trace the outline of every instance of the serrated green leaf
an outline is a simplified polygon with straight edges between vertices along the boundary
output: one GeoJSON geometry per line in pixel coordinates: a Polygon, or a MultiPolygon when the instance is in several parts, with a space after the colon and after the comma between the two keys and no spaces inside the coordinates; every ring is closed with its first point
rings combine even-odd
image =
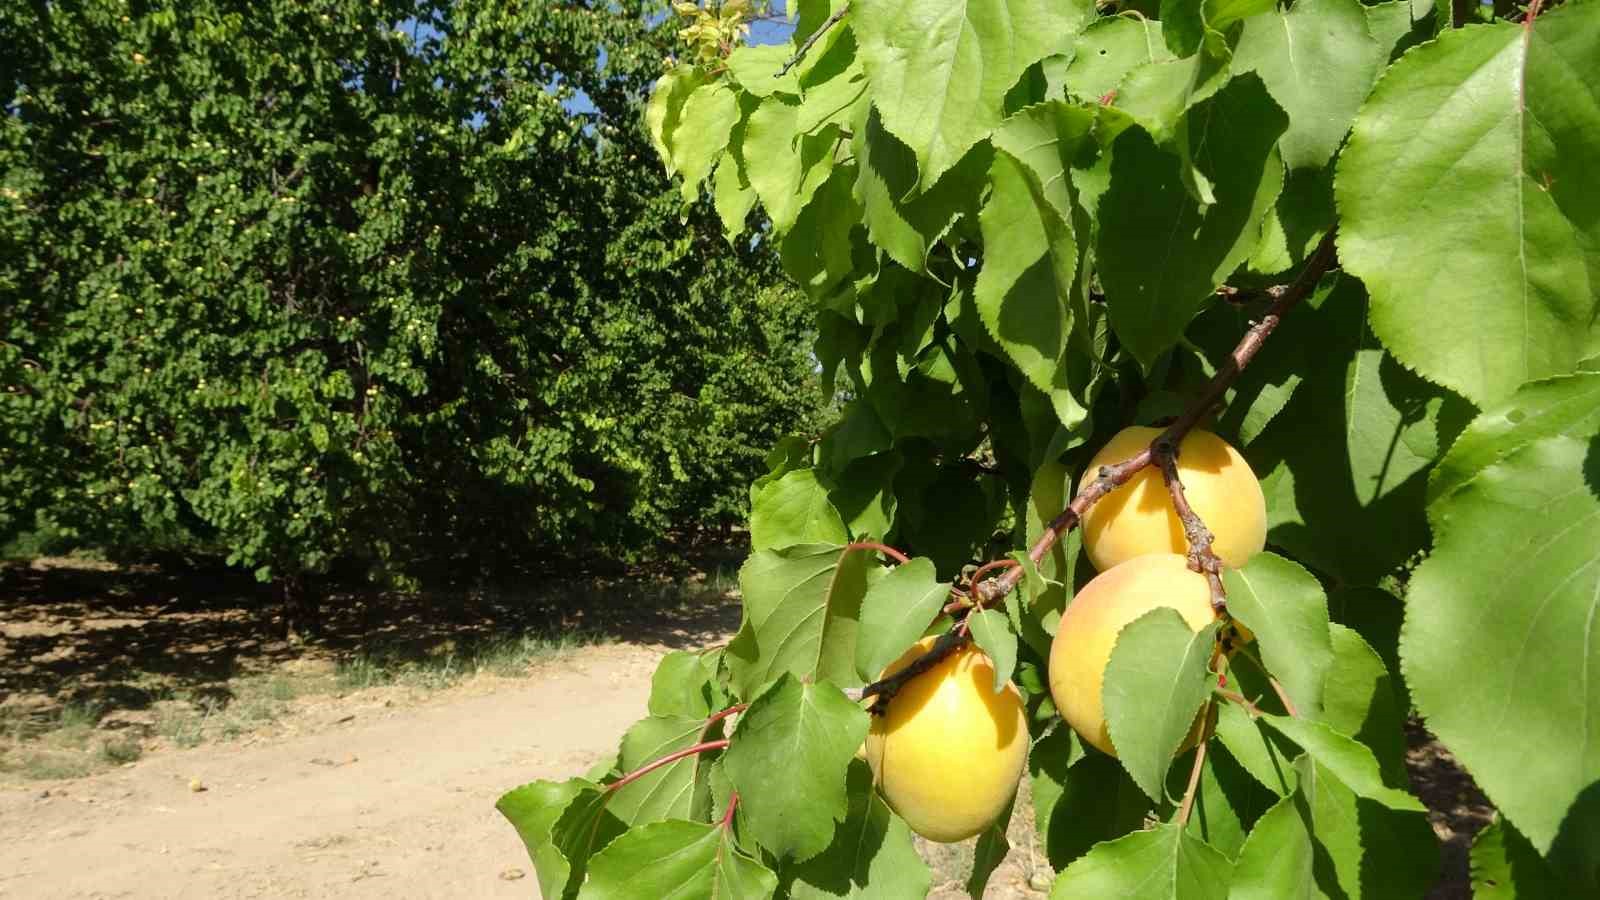
{"type": "Polygon", "coordinates": [[[1077,38],[1074,55],[1065,72],[1065,88],[1068,95],[1085,102],[1098,102],[1121,83],[1131,70],[1145,63],[1175,59],[1163,39],[1161,22],[1153,19],[1117,16],[1097,19],[1087,26],[1077,38]]]}
{"type": "Polygon", "coordinates": [[[534,863],[543,896],[562,898],[570,873],[570,864],[553,843],[552,832],[561,815],[584,792],[600,793],[600,785],[581,779],[571,779],[564,782],[536,781],[511,790],[498,799],[496,807],[516,829],[534,863]]]}
{"type": "Polygon", "coordinates": [[[754,498],[750,521],[751,543],[757,549],[779,549],[805,543],[822,543],[845,544],[849,539],[849,534],[839,513],[829,500],[827,487],[821,483],[814,469],[799,469],[789,472],[763,488],[754,498]]]}
{"type": "Polygon", "coordinates": [[[662,658],[652,676],[648,709],[652,716],[680,716],[694,718],[703,718],[713,712],[715,671],[707,668],[699,654],[687,651],[673,651],[662,658]]]}
{"type": "Polygon", "coordinates": [[[1405,676],[1418,709],[1494,803],[1541,852],[1549,851],[1572,804],[1600,775],[1600,665],[1596,665],[1595,623],[1600,620],[1600,500],[1596,486],[1596,441],[1560,436],[1536,440],[1500,458],[1436,505],[1433,516],[1439,527],[1432,555],[1417,568],[1409,585],[1400,649],[1405,676]]]}
{"type": "Polygon", "coordinates": [[[591,858],[618,836],[627,832],[627,825],[608,810],[610,794],[593,786],[585,785],[573,798],[550,827],[550,839],[534,853],[535,868],[540,873],[541,893],[546,897],[570,900],[576,896],[587,875],[587,868],[591,858]]]}
{"type": "Polygon", "coordinates": [[[793,47],[783,44],[743,44],[726,56],[726,65],[733,78],[745,92],[757,97],[765,97],[775,93],[784,93],[798,98],[800,94],[799,73],[794,68],[780,77],[778,73],[795,51],[793,47]]]}
{"type": "Polygon", "coordinates": [[[883,125],[913,151],[917,161],[920,187],[925,191],[1001,121],[1005,95],[1031,65],[1053,52],[1092,15],[1088,2],[1049,2],[1045,0],[875,0],[852,8],[852,24],[869,77],[871,96],[884,118],[883,125]]]}
{"type": "Polygon", "coordinates": [[[1299,746],[1357,795],[1396,810],[1422,811],[1424,807],[1414,796],[1384,783],[1382,770],[1371,750],[1351,737],[1339,733],[1325,724],[1291,716],[1262,715],[1258,719],[1299,746]]]}
{"type": "Polygon", "coordinates": [[[1600,4],[1577,1],[1540,16],[1530,27],[1509,23],[1450,30],[1398,60],[1377,86],[1357,119],[1338,166],[1336,192],[1342,217],[1338,242],[1341,264],[1365,281],[1373,296],[1373,329],[1405,365],[1485,406],[1507,397],[1524,381],[1565,373],[1600,349],[1600,170],[1585,162],[1600,156],[1600,68],[1579,62],[1600,57],[1600,4]],[[1472,215],[1461,215],[1460,197],[1473,197],[1472,215]]]}
{"type": "Polygon", "coordinates": [[[888,808],[874,788],[871,770],[862,760],[852,760],[847,776],[849,813],[835,831],[833,841],[824,852],[784,872],[789,900],[920,900],[926,896],[933,874],[917,852],[911,829],[888,808]]]}
{"type": "Polygon", "coordinates": [[[1269,543],[1282,548],[1307,564],[1353,585],[1373,584],[1425,547],[1429,536],[1422,501],[1427,468],[1470,415],[1470,405],[1405,370],[1381,349],[1365,324],[1366,299],[1359,282],[1346,276],[1332,276],[1336,281],[1319,306],[1298,308],[1293,314],[1320,339],[1302,345],[1304,378],[1292,401],[1244,452],[1261,481],[1268,508],[1269,543]],[[1340,536],[1335,542],[1323,538],[1330,528],[1340,536]]]}
{"type": "Polygon", "coordinates": [[[692,203],[699,197],[699,185],[710,173],[729,142],[730,134],[739,117],[739,105],[733,90],[720,81],[698,86],[684,101],[676,128],[666,134],[666,143],[671,152],[673,165],[682,178],[680,190],[685,203],[692,203]]]}
{"type": "Polygon", "coordinates": [[[1006,834],[1015,804],[1015,795],[997,819],[979,834],[974,849],[973,867],[964,885],[972,900],[983,900],[989,879],[1011,850],[1006,834]]]}
{"type": "Polygon", "coordinates": [[[705,76],[700,70],[691,66],[680,66],[670,70],[657,81],[645,109],[645,123],[653,145],[670,175],[675,171],[670,142],[678,125],[685,101],[696,89],[705,83],[705,76]]]}
{"type": "Polygon", "coordinates": [[[754,190],[745,177],[734,152],[730,151],[722,156],[713,177],[713,203],[722,224],[725,237],[731,242],[743,232],[746,222],[758,199],[754,190]]]}
{"type": "Polygon", "coordinates": [[[814,134],[800,135],[797,131],[799,104],[778,94],[764,99],[746,120],[741,155],[746,162],[745,174],[761,201],[777,233],[786,234],[819,187],[826,181],[833,167],[836,130],[830,127],[814,134]]]}
{"type": "Polygon", "coordinates": [[[579,893],[580,900],[632,900],[636,898],[715,898],[721,900],[763,900],[772,896],[778,887],[778,877],[758,861],[744,854],[736,847],[728,830],[719,825],[680,821],[663,821],[629,831],[615,840],[590,861],[589,877],[579,893]]]}
{"type": "Polygon", "coordinates": [[[870,556],[864,553],[842,554],[840,546],[811,544],[775,551],[757,551],[739,571],[744,603],[744,620],[725,657],[739,696],[750,698],[763,684],[785,672],[804,678],[825,679],[850,688],[862,683],[854,671],[855,645],[861,600],[869,586],[870,556]]]}
{"type": "Polygon", "coordinates": [[[1242,708],[1234,703],[1219,703],[1215,734],[1229,753],[1258,783],[1279,796],[1285,796],[1292,792],[1296,784],[1296,776],[1293,766],[1293,747],[1280,746],[1282,739],[1263,727],[1242,708]]]}
{"type": "MultiPolygon", "coordinates": [[[[1218,742],[1211,742],[1198,784],[1187,831],[1232,859],[1237,857],[1249,833],[1259,819],[1279,798],[1259,784],[1218,742]]],[[[1169,772],[1168,795],[1177,798],[1184,793],[1192,767],[1193,751],[1188,751],[1169,772]]],[[[1176,821],[1177,812],[1175,808],[1169,821],[1176,821]]]]}
{"type": "Polygon", "coordinates": [[[812,298],[820,303],[828,303],[838,293],[848,302],[858,240],[856,226],[862,212],[852,193],[855,172],[853,166],[844,165],[835,168],[806,204],[782,239],[780,250],[785,272],[805,289],[812,298]]]}
{"type": "Polygon", "coordinates": [[[1174,825],[1164,824],[1098,845],[1064,870],[1053,884],[1051,900],[1073,900],[1090,897],[1114,897],[1120,900],[1223,900],[1228,896],[1231,862],[1223,854],[1174,825]]]}
{"type": "Polygon", "coordinates": [[[1363,6],[1356,0],[1299,0],[1289,9],[1271,8],[1264,14],[1246,20],[1232,60],[1235,73],[1254,71],[1261,76],[1270,95],[1289,115],[1289,124],[1278,145],[1288,168],[1322,168],[1336,152],[1387,58],[1377,41],[1371,36],[1363,6]]]}
{"type": "Polygon", "coordinates": [[[1421,896],[1434,879],[1435,840],[1422,812],[1398,812],[1358,797],[1328,771],[1308,758],[1296,765],[1298,788],[1263,816],[1241,850],[1234,872],[1232,897],[1264,900],[1291,897],[1318,898],[1408,898],[1421,896]]]}
{"type": "Polygon", "coordinates": [[[755,699],[741,716],[724,759],[725,768],[740,796],[742,822],[759,845],[781,858],[808,859],[828,848],[837,824],[847,816],[846,768],[865,738],[869,725],[868,714],[830,683],[804,684],[786,673],[755,699]]]}
{"type": "Polygon", "coordinates": [[[1600,374],[1582,373],[1524,384],[1507,400],[1485,410],[1457,438],[1429,475],[1427,497],[1430,508],[1489,466],[1515,450],[1537,439],[1558,435],[1582,438],[1600,432],[1600,374]]]}
{"type": "MultiPolygon", "coordinates": [[[[669,819],[688,819],[692,815],[695,789],[707,754],[694,754],[657,769],[615,791],[609,805],[609,811],[632,827],[669,819]]],[[[700,742],[707,729],[704,716],[694,717],[653,715],[635,723],[622,737],[618,761],[623,771],[631,771],[662,757],[700,742]]]]}
{"type": "Polygon", "coordinates": [[[1195,633],[1175,610],[1161,606],[1141,616],[1121,629],[1105,670],[1102,693],[1109,734],[1123,766],[1151,799],[1160,802],[1165,775],[1179,749],[1195,723],[1196,716],[1211,693],[1215,678],[1207,669],[1215,643],[1217,625],[1213,623],[1195,633]]]}
{"type": "MultiPolygon", "coordinates": [[[[1067,867],[1097,844],[1118,838],[1141,827],[1152,806],[1150,800],[1115,759],[1098,753],[1084,754],[1081,742],[1073,736],[1070,744],[1076,755],[1068,754],[1058,777],[1051,778],[1058,795],[1039,825],[1042,844],[1051,866],[1059,871],[1067,867]]],[[[1072,731],[1063,726],[1057,730],[1072,731]]]]}
{"type": "Polygon", "coordinates": [[[939,581],[933,561],[922,556],[896,567],[881,578],[867,591],[861,607],[861,627],[856,646],[856,671],[866,681],[874,680],[895,660],[923,636],[928,626],[937,616],[949,596],[951,583],[939,581]]]}
{"type": "Polygon", "coordinates": [[[1001,692],[1010,682],[1017,660],[1017,634],[1013,632],[1005,614],[993,609],[985,609],[969,616],[967,620],[973,641],[990,659],[994,666],[994,679],[993,688],[996,693],[1001,692]]]}
{"type": "Polygon", "coordinates": [[[1333,659],[1326,599],[1317,578],[1297,563],[1265,551],[1252,557],[1243,569],[1227,569],[1223,575],[1230,613],[1253,632],[1264,664],[1283,685],[1301,714],[1317,719],[1320,714],[1323,684],[1333,659]]]}
{"type": "Polygon", "coordinates": [[[1283,169],[1274,147],[1287,121],[1253,75],[1234,80],[1215,97],[1190,112],[1187,133],[1196,165],[1214,184],[1216,203],[1204,209],[1185,193],[1179,158],[1158,148],[1146,132],[1131,128],[1118,139],[1113,152],[1111,186],[1100,203],[1100,228],[1097,252],[1113,329],[1146,368],[1183,333],[1189,319],[1255,247],[1261,220],[1283,186],[1283,169]]]}
{"type": "Polygon", "coordinates": [[[927,191],[917,191],[918,177],[914,153],[884,128],[876,108],[869,113],[864,126],[853,138],[859,170],[855,191],[864,209],[864,220],[870,240],[904,268],[922,273],[929,250],[951,227],[959,216],[974,214],[979,193],[989,168],[993,152],[986,143],[973,147],[927,191]]]}
{"type": "Polygon", "coordinates": [[[1332,654],[1322,693],[1323,702],[1321,720],[1338,732],[1352,736],[1370,749],[1378,760],[1384,780],[1391,784],[1406,784],[1405,756],[1407,748],[1403,729],[1406,710],[1398,704],[1390,671],[1381,657],[1355,630],[1338,623],[1331,626],[1332,654]]]}
{"type": "Polygon", "coordinates": [[[1502,819],[1496,819],[1477,833],[1473,840],[1470,856],[1470,871],[1474,900],[1536,900],[1547,898],[1583,896],[1580,887],[1572,884],[1535,850],[1528,840],[1502,819]]]}
{"type": "Polygon", "coordinates": [[[1275,5],[1274,0],[1161,0],[1160,17],[1165,27],[1166,44],[1175,55],[1185,57],[1198,53],[1202,48],[1213,54],[1225,55],[1227,51],[1226,33],[1230,27],[1241,21],[1273,9],[1275,5]]]}

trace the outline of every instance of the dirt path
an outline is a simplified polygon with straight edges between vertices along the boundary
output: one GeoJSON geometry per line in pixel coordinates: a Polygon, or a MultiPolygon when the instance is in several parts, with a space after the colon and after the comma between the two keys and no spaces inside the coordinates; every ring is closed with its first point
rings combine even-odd
{"type": "Polygon", "coordinates": [[[0,898],[247,898],[262,897],[481,898],[538,896],[522,844],[492,806],[502,792],[529,779],[577,775],[612,749],[624,729],[645,712],[650,675],[661,648],[613,645],[579,650],[529,679],[446,691],[417,706],[389,708],[381,704],[336,707],[316,733],[249,746],[212,745],[154,756],[127,769],[55,785],[0,792],[0,898]]]}

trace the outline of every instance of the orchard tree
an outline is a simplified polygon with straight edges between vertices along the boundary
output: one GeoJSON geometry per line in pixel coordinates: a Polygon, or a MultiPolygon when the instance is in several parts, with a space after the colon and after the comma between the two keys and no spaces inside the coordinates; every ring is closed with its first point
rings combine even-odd
{"type": "Polygon", "coordinates": [[[679,7],[692,48],[658,81],[647,115],[658,149],[689,195],[708,189],[732,232],[759,203],[788,273],[813,298],[822,371],[848,398],[823,434],[781,440],[754,486],[741,629],[726,648],[669,654],[654,675],[647,716],[623,734],[617,756],[581,777],[520,786],[499,801],[533,856],[544,897],[922,897],[931,879],[911,840],[977,840],[967,889],[977,897],[1005,854],[1008,817],[1032,814],[1061,898],[1421,897],[1436,876],[1437,841],[1407,779],[1403,722],[1413,707],[1500,809],[1471,851],[1481,897],[1596,897],[1600,841],[1600,168],[1600,2],[1535,3],[1458,28],[1423,2],[1169,0],[1100,8],[1084,0],[816,0],[800,3],[792,44],[748,47],[730,39],[748,6],[679,7]],[[1031,779],[1032,809],[1013,808],[1019,779],[1031,779]]]}
{"type": "Polygon", "coordinates": [[[726,242],[709,199],[684,208],[672,180],[655,165],[641,110],[676,30],[650,3],[512,4],[447,0],[96,3],[15,3],[0,9],[0,78],[7,114],[0,118],[0,541],[35,528],[73,543],[218,554],[299,596],[305,578],[344,558],[391,578],[440,558],[523,559],[650,546],[670,529],[720,525],[746,514],[746,487],[770,445],[820,407],[808,349],[812,326],[802,293],[786,285],[766,245],[726,242]]]}

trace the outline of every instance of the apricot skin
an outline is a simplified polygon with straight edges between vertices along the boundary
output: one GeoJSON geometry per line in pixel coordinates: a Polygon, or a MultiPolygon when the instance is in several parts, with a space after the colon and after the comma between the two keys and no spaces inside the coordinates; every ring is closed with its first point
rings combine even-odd
{"type": "Polygon", "coordinates": [[[1063,612],[1051,649],[1049,668],[1050,690],[1058,711],[1082,738],[1108,755],[1116,756],[1105,719],[1102,697],[1103,675],[1121,628],[1153,609],[1167,606],[1177,611],[1190,628],[1197,632],[1215,619],[1207,578],[1188,569],[1186,557],[1174,554],[1153,554],[1134,558],[1097,575],[1073,599],[1063,612]]]}
{"type": "MultiPolygon", "coordinates": [[[[1007,683],[1000,693],[993,692],[994,667],[987,656],[969,644],[899,688],[883,715],[875,715],[865,743],[865,754],[883,799],[920,835],[935,842],[955,842],[977,835],[995,821],[1015,793],[1026,764],[1029,738],[1022,697],[1015,685],[1007,683]]],[[[934,638],[926,638],[885,669],[884,676],[894,673],[927,650],[934,638]]]]}
{"type": "MultiPolygon", "coordinates": [[[[1213,549],[1228,567],[1239,568],[1265,547],[1266,511],[1261,484],[1239,452],[1213,433],[1197,429],[1189,432],[1179,444],[1178,469],[1188,501],[1214,535],[1213,549]]],[[[1134,557],[1150,553],[1185,553],[1188,548],[1181,522],[1173,508],[1159,468],[1152,465],[1135,475],[1128,483],[1106,495],[1087,511],[1082,521],[1084,546],[1095,568],[1102,573],[1134,557]]],[[[1160,429],[1136,426],[1123,429],[1094,456],[1085,472],[1085,479],[1092,479],[1101,466],[1117,463],[1138,453],[1160,434],[1160,429]]]]}

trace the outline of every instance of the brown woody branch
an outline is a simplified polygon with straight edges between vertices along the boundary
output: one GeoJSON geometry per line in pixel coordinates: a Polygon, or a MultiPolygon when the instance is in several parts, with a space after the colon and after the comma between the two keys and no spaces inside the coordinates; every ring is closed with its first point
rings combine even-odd
{"type": "MultiPolygon", "coordinates": [[[[1157,464],[1158,447],[1174,448],[1222,399],[1276,328],[1284,315],[1311,294],[1335,260],[1335,229],[1330,229],[1292,282],[1268,292],[1276,298],[1263,317],[1248,330],[1198,398],[1149,445],[1127,460],[1100,468],[1094,480],[1084,484],[1065,509],[1052,520],[1027,553],[1037,565],[1057,542],[1080,523],[1088,508],[1152,464],[1157,464]]],[[[966,644],[970,637],[958,626],[943,634],[925,653],[903,669],[860,690],[858,699],[881,698],[872,708],[879,711],[907,681],[933,667],[966,644]]],[[[1014,590],[1026,574],[1021,565],[1012,567],[994,581],[972,585],[974,606],[996,603],[1014,590]]],[[[1213,584],[1213,604],[1221,593],[1220,573],[1213,584]]],[[[1176,484],[1175,505],[1182,489],[1174,474],[1171,484],[1176,484]]],[[[1190,508],[1190,515],[1200,530],[1206,528],[1190,508]]],[[[1205,551],[1215,558],[1209,547],[1209,529],[1205,551]]]]}
{"type": "Polygon", "coordinates": [[[1226,612],[1226,594],[1221,577],[1223,563],[1213,549],[1213,534],[1189,503],[1177,469],[1177,448],[1174,444],[1158,442],[1155,454],[1175,511],[1183,525],[1188,551],[1187,556],[1189,569],[1207,576],[1212,607],[1219,615],[1226,612]]]}

